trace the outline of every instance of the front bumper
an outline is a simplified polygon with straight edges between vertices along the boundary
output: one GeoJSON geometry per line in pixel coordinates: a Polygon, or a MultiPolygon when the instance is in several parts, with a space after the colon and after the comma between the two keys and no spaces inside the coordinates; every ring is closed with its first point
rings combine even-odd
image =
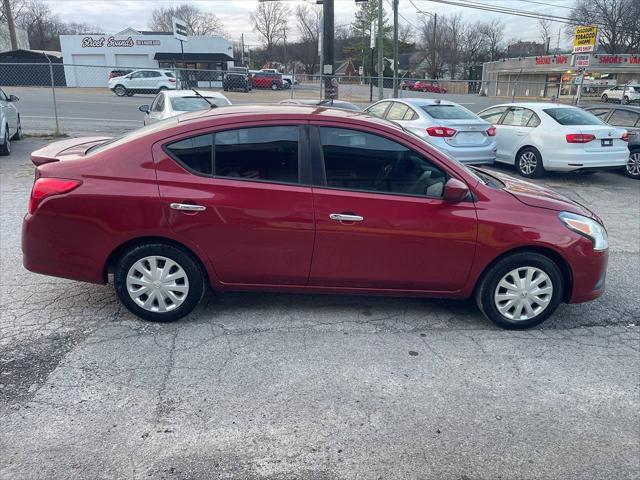
{"type": "Polygon", "coordinates": [[[570,295],[567,300],[567,303],[579,303],[593,300],[603,295],[605,291],[606,273],[608,262],[608,249],[603,251],[593,251],[591,240],[583,239],[572,248],[570,262],[572,273],[572,287],[570,295]]]}

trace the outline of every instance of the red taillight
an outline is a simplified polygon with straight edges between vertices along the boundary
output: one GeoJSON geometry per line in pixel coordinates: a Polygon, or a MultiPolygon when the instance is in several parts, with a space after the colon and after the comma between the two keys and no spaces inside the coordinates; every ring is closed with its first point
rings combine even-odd
{"type": "Polygon", "coordinates": [[[566,137],[566,141],[569,143],[587,143],[593,140],[595,140],[595,135],[591,134],[567,134],[566,137]]]}
{"type": "Polygon", "coordinates": [[[496,134],[496,128],[493,126],[486,130],[487,135],[490,136],[495,136],[496,134]]]}
{"type": "Polygon", "coordinates": [[[621,137],[621,140],[627,142],[629,141],[629,134],[628,132],[624,132],[621,137]]]}
{"type": "Polygon", "coordinates": [[[175,83],[176,81],[176,79],[174,78],[170,78],[168,79],[170,83],[175,83]]]}
{"type": "Polygon", "coordinates": [[[456,134],[457,130],[447,127],[436,126],[427,128],[427,132],[430,136],[437,137],[452,137],[456,134]]]}
{"type": "Polygon", "coordinates": [[[54,178],[40,177],[34,183],[30,198],[28,211],[32,215],[45,198],[70,192],[82,184],[81,182],[76,180],[54,178]]]}

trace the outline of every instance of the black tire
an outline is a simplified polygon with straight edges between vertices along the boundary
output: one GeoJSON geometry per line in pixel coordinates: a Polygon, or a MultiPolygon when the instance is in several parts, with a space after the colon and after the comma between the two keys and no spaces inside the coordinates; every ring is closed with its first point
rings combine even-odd
{"type": "Polygon", "coordinates": [[[0,145],[0,156],[6,156],[10,154],[11,152],[11,141],[9,133],[9,129],[8,125],[5,126],[4,143],[0,145]]]}
{"type": "Polygon", "coordinates": [[[526,147],[517,153],[515,164],[516,169],[520,175],[526,178],[539,178],[543,176],[545,172],[541,155],[538,150],[532,147],[526,147]]]}
{"type": "Polygon", "coordinates": [[[628,96],[624,96],[621,101],[622,106],[623,105],[627,105],[629,102],[629,98],[628,96]]]}
{"type": "Polygon", "coordinates": [[[247,93],[249,92],[249,87],[244,87],[244,92],[247,93]]]}
{"type": "MultiPolygon", "coordinates": [[[[134,247],[122,255],[118,261],[115,269],[114,278],[115,289],[120,300],[127,309],[135,315],[147,321],[162,322],[171,322],[179,319],[189,314],[198,304],[203,296],[205,289],[205,276],[198,260],[184,250],[174,245],[159,243],[149,243],[134,247]],[[132,266],[141,259],[154,256],[168,258],[177,264],[186,275],[188,290],[180,305],[162,313],[148,310],[137,304],[132,298],[128,291],[127,282],[127,277],[132,266]]],[[[139,299],[146,300],[149,296],[145,298],[143,294],[139,299]]],[[[150,306],[154,303],[158,306],[157,298],[150,306]]]]}
{"type": "Polygon", "coordinates": [[[127,88],[122,85],[116,85],[113,90],[116,95],[120,97],[127,95],[127,88]]]}
{"type": "Polygon", "coordinates": [[[601,97],[602,102],[603,102],[607,103],[608,101],[608,96],[607,94],[603,94],[601,97]]]}
{"type": "Polygon", "coordinates": [[[279,88],[277,84],[275,83],[274,82],[271,86],[271,89],[274,91],[278,90],[279,88]]]}
{"type": "MultiPolygon", "coordinates": [[[[533,252],[519,252],[501,258],[487,269],[476,289],[476,303],[483,314],[497,325],[506,329],[524,329],[533,327],[543,322],[553,314],[562,300],[564,293],[564,286],[562,274],[556,263],[549,258],[541,254],[533,252]],[[552,287],[549,302],[539,313],[529,319],[515,320],[504,315],[499,310],[494,297],[498,290],[498,285],[502,279],[515,269],[532,267],[545,273],[549,279],[552,287]]],[[[547,285],[545,280],[541,285],[547,285]]]]}
{"type": "Polygon", "coordinates": [[[22,140],[23,136],[21,124],[21,120],[19,116],[18,115],[17,124],[17,128],[16,132],[11,138],[11,140],[16,141],[22,140]]]}
{"type": "Polygon", "coordinates": [[[640,149],[634,149],[630,151],[629,159],[624,169],[624,172],[626,176],[640,181],[640,149]]]}

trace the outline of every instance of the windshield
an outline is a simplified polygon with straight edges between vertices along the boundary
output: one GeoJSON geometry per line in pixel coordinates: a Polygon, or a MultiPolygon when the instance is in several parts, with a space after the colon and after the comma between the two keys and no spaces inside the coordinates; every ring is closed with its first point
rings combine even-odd
{"type": "Polygon", "coordinates": [[[562,107],[558,108],[551,108],[542,110],[546,113],[558,123],[562,125],[566,125],[570,126],[577,125],[605,125],[605,123],[591,113],[577,108],[567,107],[562,107]]]}
{"type": "Polygon", "coordinates": [[[93,146],[87,150],[86,154],[93,153],[117,146],[150,133],[164,129],[168,125],[177,123],[177,117],[174,116],[137,129],[112,138],[103,143],[93,146]]]}
{"type": "Polygon", "coordinates": [[[441,104],[439,105],[425,105],[421,107],[428,115],[435,119],[477,119],[476,115],[464,108],[457,105],[441,104]]]}
{"type": "Polygon", "coordinates": [[[210,106],[207,100],[212,103],[218,106],[225,106],[231,103],[227,100],[222,98],[206,97],[206,99],[200,97],[194,96],[192,97],[179,97],[171,98],[171,104],[174,111],[181,111],[188,112],[208,109],[210,106]]]}

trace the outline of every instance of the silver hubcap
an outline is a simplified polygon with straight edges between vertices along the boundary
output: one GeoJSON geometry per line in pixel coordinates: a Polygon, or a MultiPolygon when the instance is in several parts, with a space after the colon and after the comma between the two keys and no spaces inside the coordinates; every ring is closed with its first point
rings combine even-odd
{"type": "Polygon", "coordinates": [[[189,289],[188,277],[181,266],[169,258],[160,256],[148,256],[134,263],[128,272],[126,282],[128,292],[132,300],[139,306],[147,311],[161,313],[172,311],[179,307],[187,297],[189,289]]]}
{"type": "Polygon", "coordinates": [[[551,301],[553,293],[553,285],[548,275],[543,271],[534,267],[520,267],[509,272],[499,282],[494,294],[494,301],[497,309],[503,316],[511,320],[520,321],[530,320],[543,312],[551,301]]]}
{"type": "Polygon", "coordinates": [[[640,152],[631,153],[626,167],[629,174],[633,176],[640,176],[640,152]]]}
{"type": "Polygon", "coordinates": [[[121,96],[125,94],[125,89],[123,87],[119,86],[115,89],[116,94],[120,95],[121,96]]]}
{"type": "Polygon", "coordinates": [[[537,160],[535,154],[532,152],[525,152],[520,156],[519,163],[520,170],[524,173],[528,175],[532,174],[535,170],[537,166],[537,160]]]}

